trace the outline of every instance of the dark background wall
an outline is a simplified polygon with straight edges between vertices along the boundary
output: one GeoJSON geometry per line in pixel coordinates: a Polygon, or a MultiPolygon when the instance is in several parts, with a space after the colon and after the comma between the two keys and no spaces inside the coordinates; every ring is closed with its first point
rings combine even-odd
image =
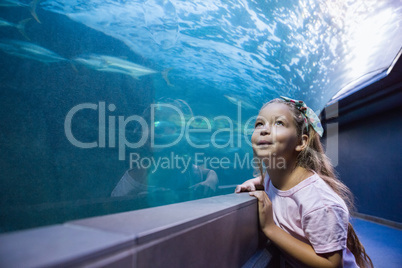
{"type": "Polygon", "coordinates": [[[340,177],[352,191],[355,196],[355,202],[358,214],[360,213],[402,223],[402,203],[400,198],[402,189],[402,120],[401,116],[402,90],[402,77],[401,60],[399,60],[389,76],[351,95],[337,103],[338,109],[333,105],[326,110],[333,110],[332,114],[327,112],[325,121],[329,127],[338,125],[339,131],[328,135],[328,140],[338,134],[338,162],[335,168],[340,177]]]}

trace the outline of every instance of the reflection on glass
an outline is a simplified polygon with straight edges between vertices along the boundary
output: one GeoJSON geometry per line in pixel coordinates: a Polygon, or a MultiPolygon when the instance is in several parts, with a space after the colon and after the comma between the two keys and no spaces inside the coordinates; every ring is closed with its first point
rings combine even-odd
{"type": "Polygon", "coordinates": [[[146,156],[135,153],[130,153],[130,169],[126,171],[111,193],[111,197],[131,196],[142,197],[146,197],[157,204],[176,202],[211,196],[217,191],[218,179],[216,172],[210,169],[200,166],[194,164],[190,155],[191,148],[184,136],[182,131],[185,126],[185,118],[194,119],[191,109],[186,102],[179,100],[170,100],[153,105],[153,109],[151,115],[151,122],[153,122],[153,126],[147,138],[152,144],[150,145],[151,151],[146,156]]]}

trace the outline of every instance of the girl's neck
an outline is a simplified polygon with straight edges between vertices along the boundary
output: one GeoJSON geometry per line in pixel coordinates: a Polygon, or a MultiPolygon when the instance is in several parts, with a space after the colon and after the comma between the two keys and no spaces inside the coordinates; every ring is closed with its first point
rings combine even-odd
{"type": "Polygon", "coordinates": [[[267,169],[268,174],[271,181],[274,186],[278,189],[284,191],[288,190],[292,188],[302,181],[308,178],[314,174],[314,173],[302,167],[298,166],[295,166],[297,167],[282,169],[267,169]]]}

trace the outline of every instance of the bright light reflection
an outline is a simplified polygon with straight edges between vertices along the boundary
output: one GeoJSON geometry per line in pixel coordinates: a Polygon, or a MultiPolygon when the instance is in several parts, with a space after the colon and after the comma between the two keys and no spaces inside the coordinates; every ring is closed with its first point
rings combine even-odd
{"type": "Polygon", "coordinates": [[[332,3],[328,5],[328,12],[333,16],[334,20],[343,31],[342,43],[345,53],[343,61],[347,71],[344,75],[342,89],[331,99],[335,99],[359,85],[354,83],[363,83],[367,80],[370,80],[372,76],[367,74],[371,73],[374,75],[380,73],[389,67],[393,57],[397,51],[390,51],[389,42],[390,32],[397,28],[394,22],[398,20],[394,8],[389,6],[386,9],[379,4],[371,1],[362,2],[358,1],[343,9],[337,4],[332,3]],[[364,81],[358,81],[364,78],[364,81]]]}
{"type": "MultiPolygon", "coordinates": [[[[369,71],[368,67],[373,65],[371,56],[380,54],[382,50],[386,47],[385,43],[390,41],[384,38],[382,33],[390,31],[386,28],[394,27],[390,24],[394,21],[394,15],[392,10],[388,9],[376,14],[372,17],[366,17],[365,20],[355,24],[350,30],[351,30],[348,36],[351,40],[347,43],[348,47],[346,49],[353,51],[353,57],[348,64],[349,70],[349,78],[357,78],[369,71]]],[[[386,65],[379,64],[376,69],[385,68],[388,66],[386,65]]],[[[385,63],[389,65],[389,62],[385,63]]]]}

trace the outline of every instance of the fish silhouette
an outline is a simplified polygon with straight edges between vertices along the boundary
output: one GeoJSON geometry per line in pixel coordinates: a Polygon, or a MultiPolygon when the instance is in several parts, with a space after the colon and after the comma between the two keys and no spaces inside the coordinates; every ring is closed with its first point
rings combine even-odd
{"type": "Polygon", "coordinates": [[[5,20],[1,18],[0,19],[0,27],[12,27],[18,29],[18,30],[23,36],[29,40],[31,39],[26,35],[25,31],[25,27],[26,23],[30,21],[31,19],[32,18],[25,19],[21,21],[18,23],[13,23],[5,20]]]}
{"type": "Polygon", "coordinates": [[[36,10],[38,0],[34,0],[28,4],[20,2],[21,1],[15,0],[0,0],[0,6],[7,7],[25,7],[29,9],[31,14],[35,20],[39,23],[41,23],[37,15],[36,10]]]}
{"type": "MultiPolygon", "coordinates": [[[[91,69],[104,72],[119,73],[128,75],[138,80],[142,76],[158,73],[158,71],[149,68],[120,58],[111,56],[94,54],[89,54],[73,59],[74,62],[81,64],[91,69]]],[[[170,86],[170,83],[167,79],[167,73],[169,70],[162,72],[163,77],[170,86]]]]}
{"type": "Polygon", "coordinates": [[[16,40],[1,40],[0,45],[0,49],[9,54],[23,58],[32,59],[41,62],[46,63],[50,63],[68,60],[54,52],[33,43],[16,40]]]}

